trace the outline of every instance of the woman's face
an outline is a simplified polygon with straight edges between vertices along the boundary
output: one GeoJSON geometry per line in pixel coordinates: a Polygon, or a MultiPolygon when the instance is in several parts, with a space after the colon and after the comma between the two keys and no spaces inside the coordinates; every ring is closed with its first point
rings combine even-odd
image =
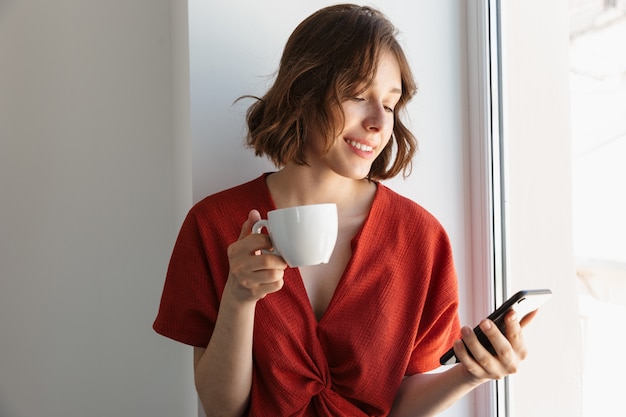
{"type": "Polygon", "coordinates": [[[320,164],[342,176],[354,179],[361,179],[367,177],[372,164],[388,143],[391,137],[394,125],[394,109],[402,94],[401,71],[397,60],[391,52],[385,51],[380,56],[375,77],[369,87],[355,96],[343,101],[341,105],[345,118],[343,129],[336,136],[332,147],[329,152],[320,157],[323,140],[314,140],[312,148],[313,155],[307,155],[307,162],[317,161],[314,165],[320,164]]]}

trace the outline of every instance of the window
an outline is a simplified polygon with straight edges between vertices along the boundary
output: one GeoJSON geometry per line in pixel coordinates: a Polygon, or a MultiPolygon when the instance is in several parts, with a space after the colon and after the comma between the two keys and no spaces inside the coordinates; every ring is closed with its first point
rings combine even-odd
{"type": "Polygon", "coordinates": [[[570,0],[570,78],[573,185],[573,234],[582,337],[583,370],[583,413],[585,417],[622,415],[621,385],[606,382],[626,373],[626,365],[623,360],[612,360],[614,347],[626,345],[626,334],[622,331],[615,331],[615,325],[626,319],[626,209],[626,193],[624,183],[626,179],[626,66],[626,56],[623,51],[626,34],[626,1],[610,0],[570,0]]]}
{"type": "Polygon", "coordinates": [[[507,379],[506,413],[498,416],[516,417],[581,416],[582,354],[580,323],[572,234],[572,168],[570,135],[569,66],[569,2],[528,2],[498,1],[500,20],[500,123],[502,162],[501,172],[504,220],[504,268],[508,293],[527,288],[550,288],[554,295],[524,332],[529,355],[517,374],[507,379]]]}

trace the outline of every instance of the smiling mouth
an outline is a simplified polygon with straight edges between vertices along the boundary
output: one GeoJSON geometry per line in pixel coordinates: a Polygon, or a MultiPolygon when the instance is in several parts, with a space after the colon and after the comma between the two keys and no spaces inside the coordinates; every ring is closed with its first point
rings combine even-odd
{"type": "Polygon", "coordinates": [[[366,152],[372,152],[374,148],[371,146],[367,145],[351,140],[346,140],[347,143],[351,146],[359,150],[366,152]]]}

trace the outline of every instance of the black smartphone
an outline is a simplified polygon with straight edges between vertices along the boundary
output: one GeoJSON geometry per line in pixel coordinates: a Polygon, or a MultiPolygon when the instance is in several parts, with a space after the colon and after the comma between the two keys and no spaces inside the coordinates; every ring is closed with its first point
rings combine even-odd
{"type": "MultiPolygon", "coordinates": [[[[547,301],[552,295],[552,291],[548,289],[534,289],[530,290],[523,290],[516,293],[512,296],[491,314],[487,317],[503,332],[505,328],[504,317],[508,311],[512,309],[516,311],[519,319],[520,320],[528,314],[534,311],[547,301]]],[[[478,325],[474,329],[475,334],[483,346],[495,356],[496,352],[486,336],[482,331],[478,325]]],[[[453,350],[451,347],[440,359],[441,365],[450,365],[458,362],[453,350]]]]}

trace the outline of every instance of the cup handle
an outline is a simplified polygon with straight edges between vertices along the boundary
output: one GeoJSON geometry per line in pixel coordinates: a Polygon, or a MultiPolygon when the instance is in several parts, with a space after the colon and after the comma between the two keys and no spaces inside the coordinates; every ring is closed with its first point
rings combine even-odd
{"type": "MultiPolygon", "coordinates": [[[[260,219],[254,224],[252,228],[252,233],[256,234],[260,234],[262,229],[266,228],[271,241],[271,233],[268,220],[264,219],[260,219]]],[[[272,242],[273,250],[262,249],[261,252],[265,254],[271,254],[281,256],[278,250],[272,242]]]]}

